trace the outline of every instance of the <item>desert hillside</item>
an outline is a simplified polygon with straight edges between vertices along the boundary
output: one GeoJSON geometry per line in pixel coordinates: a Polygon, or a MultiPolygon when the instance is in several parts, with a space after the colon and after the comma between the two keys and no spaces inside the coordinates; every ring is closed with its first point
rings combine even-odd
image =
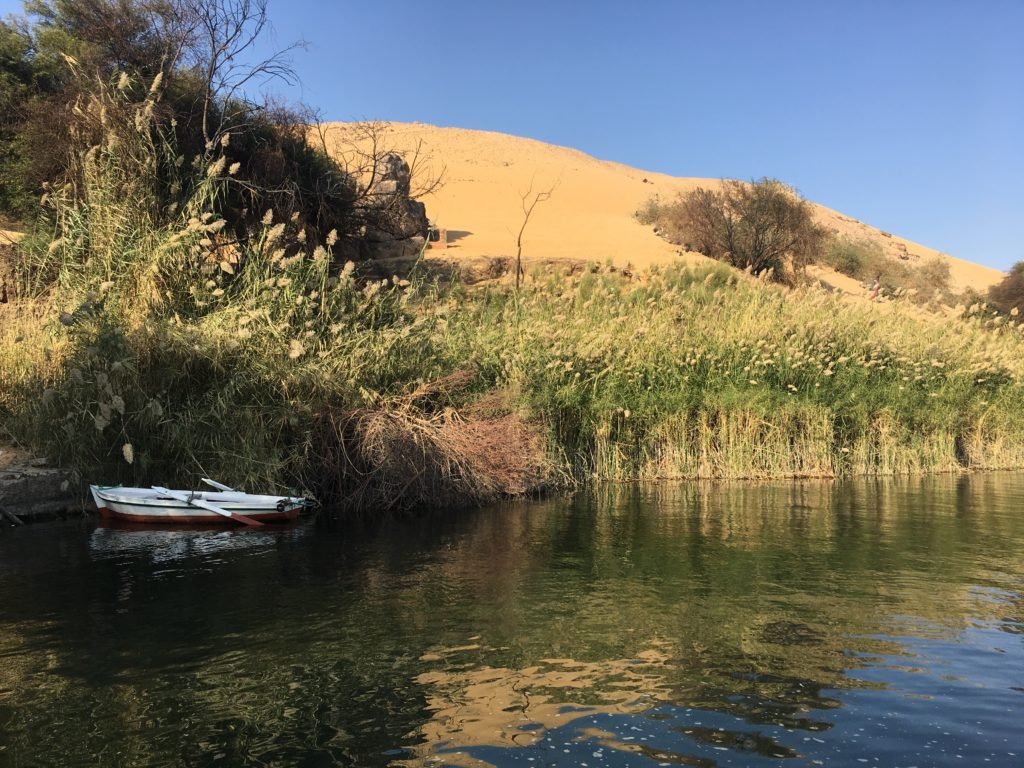
{"type": "MultiPolygon", "coordinates": [[[[525,259],[559,259],[607,261],[638,268],[683,258],[696,263],[704,259],[696,254],[679,255],[676,247],[656,236],[651,228],[639,224],[632,214],[654,194],[667,201],[700,185],[715,185],[717,180],[674,177],[593,158],[577,150],[498,133],[420,124],[391,123],[383,127],[381,144],[409,155],[418,154],[417,173],[421,181],[443,174],[440,188],[423,196],[430,218],[449,233],[448,257],[509,256],[515,253],[516,235],[523,221],[522,197],[531,187],[534,193],[551,189],[551,198],[536,207],[524,237],[525,259]]],[[[820,223],[842,236],[877,242],[888,256],[914,263],[940,254],[934,250],[876,229],[823,206],[816,206],[820,223]]],[[[948,261],[953,288],[984,290],[1003,277],[1000,271],[942,255],[948,261]]],[[[345,158],[367,144],[360,125],[330,124],[325,132],[329,149],[345,158]]],[[[846,287],[851,280],[833,273],[837,287],[846,287]]]]}

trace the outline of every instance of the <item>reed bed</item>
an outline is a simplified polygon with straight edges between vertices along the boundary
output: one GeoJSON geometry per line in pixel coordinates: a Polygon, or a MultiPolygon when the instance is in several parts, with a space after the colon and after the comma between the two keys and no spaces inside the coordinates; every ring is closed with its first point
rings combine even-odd
{"type": "Polygon", "coordinates": [[[657,270],[636,280],[597,266],[582,275],[568,277],[550,270],[537,274],[517,296],[495,288],[467,301],[451,330],[452,342],[502,381],[517,381],[580,475],[611,479],[780,477],[919,473],[1022,466],[1024,334],[1014,319],[969,310],[960,318],[932,315],[908,305],[853,303],[817,288],[786,289],[720,266],[691,269],[679,266],[657,270]]]}
{"type": "Polygon", "coordinates": [[[674,265],[634,277],[594,265],[582,274],[565,275],[550,266],[532,274],[521,289],[438,287],[420,274],[366,283],[335,252],[333,234],[314,244],[296,222],[267,212],[260,224],[241,234],[218,213],[235,173],[218,155],[183,160],[152,121],[155,87],[137,104],[109,89],[79,108],[92,125],[73,185],[50,191],[48,218],[18,247],[18,300],[0,308],[0,430],[90,480],[111,483],[191,482],[200,472],[243,487],[301,487],[364,509],[478,503],[583,479],[759,478],[921,473],[1024,467],[1024,332],[1016,320],[971,309],[954,319],[900,304],[852,303],[816,288],[783,288],[718,265],[694,269],[674,265]]]}

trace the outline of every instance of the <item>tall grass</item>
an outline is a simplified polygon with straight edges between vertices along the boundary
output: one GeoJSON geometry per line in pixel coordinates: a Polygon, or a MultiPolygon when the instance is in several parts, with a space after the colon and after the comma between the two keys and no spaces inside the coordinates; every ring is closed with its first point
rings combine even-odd
{"type": "Polygon", "coordinates": [[[0,323],[0,428],[91,481],[135,483],[189,481],[202,472],[242,486],[355,489],[364,505],[408,506],[404,497],[483,500],[549,483],[558,476],[540,454],[557,460],[567,475],[616,479],[824,476],[1024,467],[1024,335],[1016,322],[974,309],[958,320],[927,316],[895,306],[853,305],[814,288],[784,289],[724,267],[660,269],[636,279],[595,268],[579,276],[539,271],[518,292],[501,285],[470,291],[457,285],[443,290],[418,277],[366,282],[334,257],[334,235],[309,243],[299,223],[265,214],[260,225],[242,234],[218,213],[235,176],[216,148],[197,158],[176,157],[173,140],[152,120],[158,86],[137,102],[110,87],[80,106],[82,152],[70,183],[49,193],[50,217],[18,249],[22,299],[0,323]],[[459,388],[440,398],[421,397],[429,383],[468,369],[459,388]],[[534,439],[539,424],[547,446],[534,439]]]}
{"type": "Polygon", "coordinates": [[[301,228],[267,214],[260,227],[240,238],[216,210],[234,173],[221,156],[177,158],[172,139],[161,134],[153,117],[158,85],[138,104],[112,88],[99,88],[91,100],[77,107],[84,147],[68,183],[48,195],[49,216],[19,250],[18,275],[25,297],[18,312],[32,319],[15,338],[0,336],[0,416],[7,433],[44,451],[84,478],[129,482],[188,477],[204,470],[235,483],[262,486],[301,481],[315,415],[325,408],[358,404],[437,371],[431,355],[434,320],[411,313],[408,305],[421,287],[400,279],[357,284],[352,264],[335,265],[332,234],[322,243],[307,243],[301,228]]]}
{"type": "Polygon", "coordinates": [[[1024,338],[1020,326],[977,313],[959,321],[866,304],[857,307],[813,287],[789,291],[717,266],[695,270],[673,266],[634,282],[617,273],[588,273],[577,278],[541,273],[517,296],[496,288],[473,298],[453,319],[449,342],[463,355],[477,360],[496,381],[518,384],[580,474],[616,479],[636,478],[747,477],[913,473],[973,468],[1020,467],[1024,445],[1024,338]]]}

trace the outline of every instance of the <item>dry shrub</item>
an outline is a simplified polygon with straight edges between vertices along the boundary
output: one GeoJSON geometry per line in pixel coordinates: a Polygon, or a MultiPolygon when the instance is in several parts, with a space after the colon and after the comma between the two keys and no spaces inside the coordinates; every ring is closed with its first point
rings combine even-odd
{"type": "Polygon", "coordinates": [[[719,190],[699,187],[668,205],[658,208],[660,220],[670,240],[687,248],[757,275],[767,273],[777,281],[788,282],[817,256],[827,233],[814,222],[812,206],[791,187],[775,179],[764,178],[748,183],[724,179],[719,190]]]}
{"type": "Polygon", "coordinates": [[[472,372],[458,371],[446,377],[420,386],[409,395],[372,407],[323,414],[316,429],[317,481],[321,498],[330,503],[339,503],[355,511],[407,511],[412,509],[477,506],[505,498],[534,494],[554,485],[555,470],[547,455],[543,432],[516,412],[483,415],[471,407],[463,415],[448,404],[453,393],[466,388],[476,378],[472,372]]]}

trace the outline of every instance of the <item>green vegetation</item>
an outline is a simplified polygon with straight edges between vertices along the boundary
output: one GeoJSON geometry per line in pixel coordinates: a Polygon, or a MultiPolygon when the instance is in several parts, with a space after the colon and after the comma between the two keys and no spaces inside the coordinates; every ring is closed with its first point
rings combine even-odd
{"type": "Polygon", "coordinates": [[[123,71],[148,82],[169,63],[168,58],[176,48],[184,53],[184,5],[149,0],[106,2],[94,0],[26,0],[24,16],[0,20],[0,165],[0,213],[32,220],[45,185],[61,175],[72,144],[70,127],[75,103],[88,91],[93,75],[105,80],[123,71]]]}
{"type": "Polygon", "coordinates": [[[148,122],[159,90],[153,87],[140,103],[109,89],[82,106],[85,115],[107,115],[101,140],[82,155],[78,184],[53,192],[47,202],[54,231],[48,238],[39,230],[20,245],[16,269],[23,301],[7,310],[16,317],[4,326],[0,356],[0,401],[8,431],[84,475],[103,473],[109,481],[172,477],[205,468],[254,483],[296,478],[311,418],[330,402],[360,402],[363,392],[387,390],[393,381],[407,382],[433,369],[422,357],[428,324],[416,320],[406,309],[409,291],[403,284],[356,284],[352,262],[334,269],[331,254],[337,242],[333,231],[321,242],[311,242],[297,214],[281,222],[270,208],[244,238],[218,211],[235,179],[222,154],[205,167],[173,177],[175,150],[148,122]],[[169,185],[192,191],[164,205],[169,185]]]}
{"type": "Polygon", "coordinates": [[[150,214],[158,221],[171,220],[174,207],[184,205],[204,170],[221,160],[233,183],[219,185],[218,209],[241,239],[269,208],[282,220],[298,214],[297,227],[321,241],[332,230],[346,252],[356,255],[364,226],[382,227],[381,213],[366,205],[366,193],[312,138],[308,110],[271,102],[257,103],[244,94],[246,83],[276,78],[291,80],[286,49],[244,67],[268,23],[265,0],[26,0],[25,15],[0,22],[0,105],[5,115],[0,134],[0,215],[52,228],[53,211],[44,204],[56,195],[77,195],[86,184],[87,153],[105,138],[126,135],[128,126],[113,123],[138,121],[149,140],[165,150],[149,173],[157,185],[146,194],[164,211],[150,214]],[[134,103],[146,112],[127,108],[134,103]]]}
{"type": "Polygon", "coordinates": [[[906,298],[917,304],[935,306],[941,305],[952,306],[964,298],[953,293],[950,287],[950,272],[948,264],[940,257],[936,256],[916,266],[886,256],[878,244],[868,240],[852,240],[848,238],[832,237],[821,254],[820,262],[842,273],[868,284],[878,276],[882,287],[887,295],[906,298]]]}
{"type": "MultiPolygon", "coordinates": [[[[304,487],[363,509],[402,508],[422,503],[475,503],[585,478],[728,478],[924,472],[1024,466],[1024,337],[1016,321],[977,312],[943,323],[894,307],[854,306],[809,287],[785,288],[767,280],[796,274],[821,236],[802,202],[778,182],[728,186],[721,195],[704,195],[685,221],[703,211],[734,234],[723,246],[714,225],[704,232],[742,268],[665,269],[635,278],[594,266],[582,275],[535,273],[520,290],[436,285],[419,272],[375,282],[361,279],[347,249],[367,222],[358,187],[328,156],[307,144],[301,123],[282,119],[234,121],[247,108],[234,94],[211,99],[199,134],[181,127],[175,94],[190,83],[190,70],[157,71],[150,80],[116,69],[78,83],[61,174],[50,181],[37,225],[14,255],[16,301],[0,307],[0,434],[44,452],[84,480],[131,483],[188,482],[202,472],[245,487],[304,487]]],[[[874,270],[873,254],[854,246],[834,258],[852,270],[874,270]]]]}
{"type": "Polygon", "coordinates": [[[1013,265],[1004,279],[989,290],[988,299],[998,310],[1013,317],[1017,317],[1021,308],[1024,307],[1024,260],[1013,265]]]}
{"type": "Polygon", "coordinates": [[[640,223],[657,223],[673,242],[756,275],[769,271],[778,282],[790,282],[817,256],[826,233],[814,223],[811,206],[790,187],[777,180],[766,178],[748,183],[723,179],[720,190],[698,188],[670,203],[660,204],[655,200],[648,201],[637,214],[640,223]]]}
{"type": "Polygon", "coordinates": [[[590,273],[576,279],[544,274],[518,297],[495,289],[466,301],[449,326],[449,342],[488,371],[495,382],[515,385],[551,428],[553,439],[579,474],[610,478],[752,477],[892,473],[1021,466],[1024,456],[1022,327],[990,316],[971,316],[955,324],[898,308],[882,313],[870,305],[854,306],[815,288],[788,289],[744,276],[723,266],[698,270],[671,267],[636,283],[614,273],[590,273]]]}

